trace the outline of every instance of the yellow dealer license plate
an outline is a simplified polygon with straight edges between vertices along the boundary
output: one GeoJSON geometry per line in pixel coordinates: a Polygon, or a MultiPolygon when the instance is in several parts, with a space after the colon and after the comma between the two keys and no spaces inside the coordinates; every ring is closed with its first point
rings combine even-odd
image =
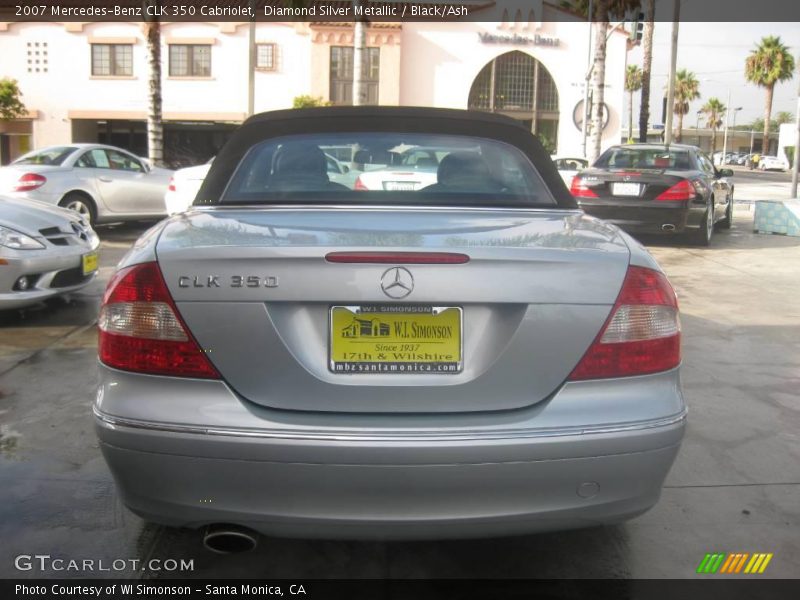
{"type": "Polygon", "coordinates": [[[98,270],[98,256],[96,252],[92,252],[82,256],[82,271],[84,276],[88,275],[98,270]]]}
{"type": "Polygon", "coordinates": [[[382,305],[364,306],[333,306],[330,310],[330,330],[329,367],[334,373],[349,374],[452,374],[461,372],[463,367],[462,348],[462,309],[458,307],[449,307],[382,305]]]}

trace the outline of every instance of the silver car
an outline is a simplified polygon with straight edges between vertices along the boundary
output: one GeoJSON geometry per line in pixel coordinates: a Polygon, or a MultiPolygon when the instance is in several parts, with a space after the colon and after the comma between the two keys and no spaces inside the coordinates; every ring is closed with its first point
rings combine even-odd
{"type": "Polygon", "coordinates": [[[258,532],[281,536],[349,538],[443,538],[516,534],[624,521],[654,506],[683,437],[686,413],[680,385],[680,327],[675,293],[653,258],[624,232],[580,211],[544,149],[528,130],[504,116],[438,109],[335,107],[267,113],[250,118],[217,156],[191,210],[155,225],[123,260],[106,293],[99,318],[100,382],[93,413],[100,444],[126,506],[148,520],[181,527],[211,527],[206,544],[220,550],[258,532]],[[350,146],[375,154],[400,145],[444,148],[434,184],[419,190],[360,190],[329,181],[321,148],[350,146]]]}
{"type": "Polygon", "coordinates": [[[92,224],[114,221],[160,218],[167,215],[164,198],[172,172],[166,169],[151,167],[148,162],[122,149],[98,144],[68,144],[61,146],[52,146],[23,155],[8,166],[0,169],[0,192],[18,198],[37,200],[77,211],[92,224]]]}
{"type": "Polygon", "coordinates": [[[52,297],[76,291],[88,285],[95,277],[97,269],[99,239],[86,220],[73,212],[34,201],[25,201],[0,196],[0,310],[21,308],[52,297]]]}

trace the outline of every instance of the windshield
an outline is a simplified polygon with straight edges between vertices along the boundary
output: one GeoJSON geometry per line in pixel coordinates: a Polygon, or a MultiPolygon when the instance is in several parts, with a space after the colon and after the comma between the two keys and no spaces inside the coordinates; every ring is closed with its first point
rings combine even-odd
{"type": "Polygon", "coordinates": [[[596,162],[593,167],[599,168],[622,169],[659,169],[682,170],[693,170],[688,150],[669,148],[640,148],[614,147],[606,151],[596,162]]]}
{"type": "Polygon", "coordinates": [[[61,165],[66,159],[69,156],[78,149],[75,147],[53,147],[26,155],[13,162],[12,164],[19,165],[61,165]]]}
{"type": "Polygon", "coordinates": [[[556,205],[555,201],[533,165],[521,151],[505,143],[471,136],[398,133],[361,132],[357,133],[309,134],[270,139],[251,148],[237,168],[222,198],[223,203],[358,203],[504,206],[556,205]]]}

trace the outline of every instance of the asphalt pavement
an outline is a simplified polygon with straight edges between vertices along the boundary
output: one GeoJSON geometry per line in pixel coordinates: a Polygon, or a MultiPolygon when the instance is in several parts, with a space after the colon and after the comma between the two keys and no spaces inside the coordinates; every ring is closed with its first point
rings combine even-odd
{"type": "Polygon", "coordinates": [[[728,165],[724,166],[735,171],[733,180],[736,190],[735,197],[736,201],[752,201],[760,199],[788,199],[790,195],[791,172],[750,170],[744,167],[728,165]]]}
{"type": "MultiPolygon", "coordinates": [[[[643,240],[664,268],[677,290],[682,312],[684,359],[682,374],[690,414],[687,437],[658,504],[652,511],[623,525],[512,538],[431,542],[351,542],[262,538],[255,552],[220,557],[202,548],[200,532],[170,529],[142,522],[121,505],[93,432],[91,410],[96,380],[96,312],[103,289],[117,262],[146,225],[101,227],[100,277],[90,287],[68,299],[27,310],[0,314],[0,541],[0,577],[45,577],[66,576],[332,578],[540,577],[545,578],[690,578],[707,552],[769,552],[775,555],[763,577],[790,578],[800,575],[800,345],[800,277],[800,238],[753,234],[751,198],[739,193],[732,230],[717,232],[710,248],[698,248],[659,238],[643,240]],[[93,573],[14,568],[17,556],[39,554],[68,559],[116,560],[193,559],[193,571],[176,573],[128,562],[124,569],[93,573]]],[[[736,173],[737,188],[776,184],[787,188],[786,180],[772,181],[772,173],[736,173]]]]}

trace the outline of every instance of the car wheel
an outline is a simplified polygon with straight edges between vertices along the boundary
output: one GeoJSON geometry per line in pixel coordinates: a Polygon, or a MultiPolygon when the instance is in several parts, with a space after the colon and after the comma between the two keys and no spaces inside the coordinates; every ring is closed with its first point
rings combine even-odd
{"type": "Polygon", "coordinates": [[[93,202],[84,196],[79,194],[72,193],[66,195],[58,205],[78,213],[82,216],[93,226],[95,222],[96,216],[95,208],[93,202]]]}
{"type": "Polygon", "coordinates": [[[730,229],[732,225],[733,215],[733,197],[732,192],[728,198],[728,203],[726,209],[724,218],[717,225],[722,229],[730,229]]]}
{"type": "Polygon", "coordinates": [[[706,247],[710,246],[711,239],[713,234],[714,226],[714,206],[712,202],[709,206],[700,225],[699,229],[693,232],[692,237],[696,245],[706,247]]]}

